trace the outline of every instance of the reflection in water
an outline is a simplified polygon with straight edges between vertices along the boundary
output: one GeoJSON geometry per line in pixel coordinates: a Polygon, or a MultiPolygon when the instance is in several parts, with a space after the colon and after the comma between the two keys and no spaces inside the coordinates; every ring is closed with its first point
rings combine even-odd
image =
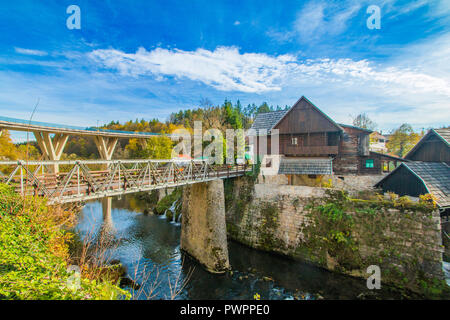
{"type": "Polygon", "coordinates": [[[118,200],[113,198],[111,214],[103,223],[102,205],[101,201],[87,203],[80,214],[77,229],[83,238],[91,234],[98,235],[105,229],[105,222],[109,231],[115,238],[115,245],[110,252],[112,259],[119,259],[128,270],[128,276],[142,285],[144,292],[137,298],[144,299],[152,286],[159,282],[153,298],[169,299],[171,295],[169,281],[173,287],[179,275],[179,285],[190,276],[189,280],[176,299],[252,299],[255,293],[259,293],[262,299],[316,299],[322,297],[326,299],[385,298],[399,298],[385,288],[375,291],[366,289],[366,280],[352,278],[329,272],[325,270],[283,257],[261,252],[233,242],[229,243],[230,262],[233,271],[223,275],[209,274],[197,263],[180,252],[180,224],[171,223],[159,216],[143,214],[146,204],[141,202],[134,196],[128,195],[118,200]]]}
{"type": "Polygon", "coordinates": [[[108,234],[115,234],[115,230],[111,214],[112,206],[112,198],[110,197],[106,197],[102,199],[101,198],[102,214],[102,219],[101,234],[107,235],[108,234]]]}

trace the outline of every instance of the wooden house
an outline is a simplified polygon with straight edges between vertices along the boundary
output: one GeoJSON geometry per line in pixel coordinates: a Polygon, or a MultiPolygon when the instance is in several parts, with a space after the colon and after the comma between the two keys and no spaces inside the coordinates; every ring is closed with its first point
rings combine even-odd
{"type": "Polygon", "coordinates": [[[404,158],[413,161],[436,162],[444,162],[450,166],[450,128],[446,128],[444,129],[432,129],[427,132],[422,138],[410,151],[404,158]]]}
{"type": "MultiPolygon", "coordinates": [[[[324,113],[306,98],[302,96],[290,109],[258,114],[251,127],[258,136],[271,133],[275,129],[279,129],[279,149],[278,154],[284,156],[280,173],[287,174],[317,174],[360,175],[381,174],[383,167],[383,161],[393,159],[387,159],[381,154],[369,151],[369,136],[373,131],[353,126],[339,124],[324,113]],[[283,162],[290,161],[285,166],[283,162]]],[[[267,142],[267,154],[275,154],[271,149],[271,139],[268,135],[267,142]]],[[[265,155],[265,145],[260,144],[260,138],[258,154],[265,155]]]]}

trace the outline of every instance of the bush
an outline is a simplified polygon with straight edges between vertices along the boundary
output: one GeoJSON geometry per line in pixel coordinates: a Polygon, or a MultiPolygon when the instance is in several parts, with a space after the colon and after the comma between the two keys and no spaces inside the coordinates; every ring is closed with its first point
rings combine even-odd
{"type": "Polygon", "coordinates": [[[45,198],[31,197],[22,197],[14,192],[10,187],[0,184],[0,299],[44,299],[49,300],[58,299],[115,299],[130,296],[110,281],[94,281],[83,278],[79,278],[79,286],[73,286],[77,281],[72,273],[67,272],[67,262],[69,258],[68,243],[72,235],[61,227],[69,226],[75,222],[75,214],[69,210],[65,210],[61,207],[47,206],[45,198]]]}

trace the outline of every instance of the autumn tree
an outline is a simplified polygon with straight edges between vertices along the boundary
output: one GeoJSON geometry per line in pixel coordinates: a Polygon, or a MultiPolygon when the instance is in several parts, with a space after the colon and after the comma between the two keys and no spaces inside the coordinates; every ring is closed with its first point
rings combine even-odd
{"type": "Polygon", "coordinates": [[[397,129],[391,134],[389,140],[387,144],[388,152],[396,155],[402,157],[406,155],[414,146],[419,140],[421,136],[419,134],[415,133],[411,125],[404,123],[397,129]]]}
{"type": "Polygon", "coordinates": [[[18,158],[18,151],[12,140],[10,136],[9,131],[5,130],[1,130],[0,143],[0,159],[3,160],[17,160],[18,158]]]}
{"type": "Polygon", "coordinates": [[[170,159],[173,145],[171,139],[166,136],[157,136],[145,140],[139,139],[130,139],[129,144],[125,147],[131,158],[156,159],[170,159]]]}

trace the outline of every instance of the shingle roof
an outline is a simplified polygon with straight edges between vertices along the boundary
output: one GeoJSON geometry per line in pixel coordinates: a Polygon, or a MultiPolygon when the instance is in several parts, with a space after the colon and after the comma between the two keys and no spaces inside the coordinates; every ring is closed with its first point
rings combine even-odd
{"type": "Polygon", "coordinates": [[[264,113],[258,113],[251,127],[251,129],[260,130],[262,129],[271,130],[275,125],[288,111],[289,110],[278,110],[280,111],[275,111],[264,113]]]}
{"type": "Polygon", "coordinates": [[[442,129],[433,129],[436,133],[450,145],[450,128],[444,128],[442,129]]]}
{"type": "Polygon", "coordinates": [[[320,174],[320,175],[324,174],[331,175],[332,173],[332,163],[331,159],[282,159],[280,165],[279,169],[278,174],[320,174]]]}
{"type": "Polygon", "coordinates": [[[412,162],[401,163],[408,168],[422,180],[430,193],[434,195],[437,199],[437,204],[441,207],[446,207],[450,206],[450,168],[447,164],[443,163],[435,162],[430,162],[410,161],[412,162]]]}

